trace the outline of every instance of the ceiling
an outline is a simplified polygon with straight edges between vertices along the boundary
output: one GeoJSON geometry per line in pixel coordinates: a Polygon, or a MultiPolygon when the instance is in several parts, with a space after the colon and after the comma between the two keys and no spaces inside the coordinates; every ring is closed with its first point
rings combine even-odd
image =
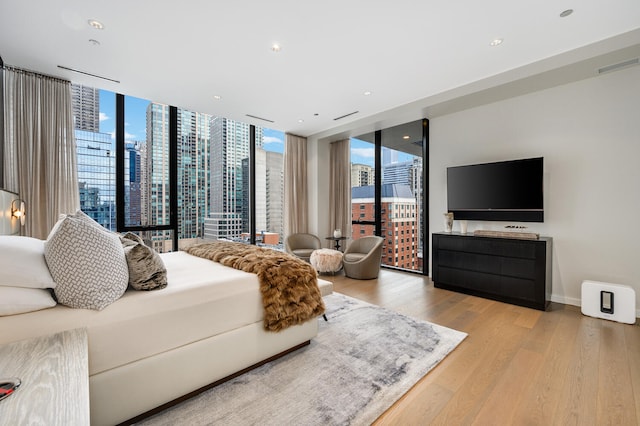
{"type": "Polygon", "coordinates": [[[0,54],[5,64],[49,74],[96,87],[305,136],[332,134],[367,119],[382,122],[387,111],[401,111],[413,120],[427,114],[439,114],[487,99],[515,94],[538,87],[530,76],[538,75],[615,50],[640,45],[640,0],[537,0],[439,1],[393,0],[254,1],[62,0],[0,0],[0,54]],[[104,29],[94,29],[89,23],[90,18],[102,22],[104,29]],[[112,80],[104,79],[59,68],[61,66],[112,80]],[[568,17],[560,17],[561,11],[574,9],[568,17]],[[271,50],[274,43],[281,45],[279,53],[271,50]],[[503,39],[499,46],[489,45],[496,39],[503,39]]]}

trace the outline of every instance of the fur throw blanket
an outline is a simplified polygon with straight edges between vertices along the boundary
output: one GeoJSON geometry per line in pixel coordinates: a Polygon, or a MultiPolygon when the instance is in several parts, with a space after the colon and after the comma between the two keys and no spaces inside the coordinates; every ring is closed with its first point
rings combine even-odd
{"type": "Polygon", "coordinates": [[[325,307],[317,283],[317,273],[311,265],[289,254],[270,249],[240,243],[216,241],[216,242],[197,244],[184,249],[189,254],[211,260],[236,269],[257,274],[259,280],[264,310],[264,328],[268,331],[280,331],[290,326],[300,324],[323,314],[325,307]]]}

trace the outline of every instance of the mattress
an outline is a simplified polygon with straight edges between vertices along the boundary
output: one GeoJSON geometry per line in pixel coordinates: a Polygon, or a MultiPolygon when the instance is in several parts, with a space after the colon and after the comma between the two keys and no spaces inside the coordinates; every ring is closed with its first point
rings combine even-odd
{"type": "MultiPolygon", "coordinates": [[[[0,321],[0,344],[53,333],[63,330],[82,327],[87,327],[89,346],[89,375],[99,373],[225,332],[262,321],[263,311],[257,275],[226,267],[214,262],[178,251],[161,255],[167,269],[168,286],[164,289],[147,292],[129,290],[119,300],[100,311],[69,308],[61,305],[40,311],[4,317],[0,321]]],[[[332,284],[320,281],[324,288],[332,284]]]]}

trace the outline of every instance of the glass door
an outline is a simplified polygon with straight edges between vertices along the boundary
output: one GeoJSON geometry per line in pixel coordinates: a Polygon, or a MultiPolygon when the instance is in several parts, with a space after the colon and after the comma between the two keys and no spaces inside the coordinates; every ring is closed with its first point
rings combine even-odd
{"type": "Polygon", "coordinates": [[[382,265],[400,269],[420,272],[424,271],[426,220],[425,172],[424,159],[428,134],[428,120],[420,120],[351,138],[352,172],[352,218],[354,239],[367,235],[381,235],[385,240],[383,247],[382,265]],[[376,174],[381,175],[378,184],[375,178],[376,174]],[[380,228],[376,233],[376,222],[380,228]]]}

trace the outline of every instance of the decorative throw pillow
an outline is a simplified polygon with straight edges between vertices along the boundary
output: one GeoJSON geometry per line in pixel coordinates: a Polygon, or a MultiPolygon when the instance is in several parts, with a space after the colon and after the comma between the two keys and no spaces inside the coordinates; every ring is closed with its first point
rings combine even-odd
{"type": "Polygon", "coordinates": [[[14,315],[43,309],[53,307],[56,303],[50,294],[50,290],[37,288],[26,288],[2,286],[0,289],[0,316],[14,315]]]}
{"type": "Polygon", "coordinates": [[[55,283],[46,264],[44,256],[44,241],[39,239],[22,236],[0,236],[0,286],[24,287],[41,289],[55,287],[55,283]]]}
{"type": "Polygon", "coordinates": [[[136,290],[148,290],[161,289],[167,287],[167,272],[164,263],[158,253],[150,247],[144,244],[143,240],[138,235],[129,232],[120,237],[123,247],[128,266],[129,276],[129,285],[136,290]]]}
{"type": "Polygon", "coordinates": [[[59,303],[75,308],[83,308],[101,310],[122,296],[128,286],[128,269],[123,248],[117,235],[106,230],[96,223],[94,224],[74,215],[69,215],[61,218],[52,230],[45,244],[45,258],[53,278],[56,283],[55,294],[59,303]]]}

